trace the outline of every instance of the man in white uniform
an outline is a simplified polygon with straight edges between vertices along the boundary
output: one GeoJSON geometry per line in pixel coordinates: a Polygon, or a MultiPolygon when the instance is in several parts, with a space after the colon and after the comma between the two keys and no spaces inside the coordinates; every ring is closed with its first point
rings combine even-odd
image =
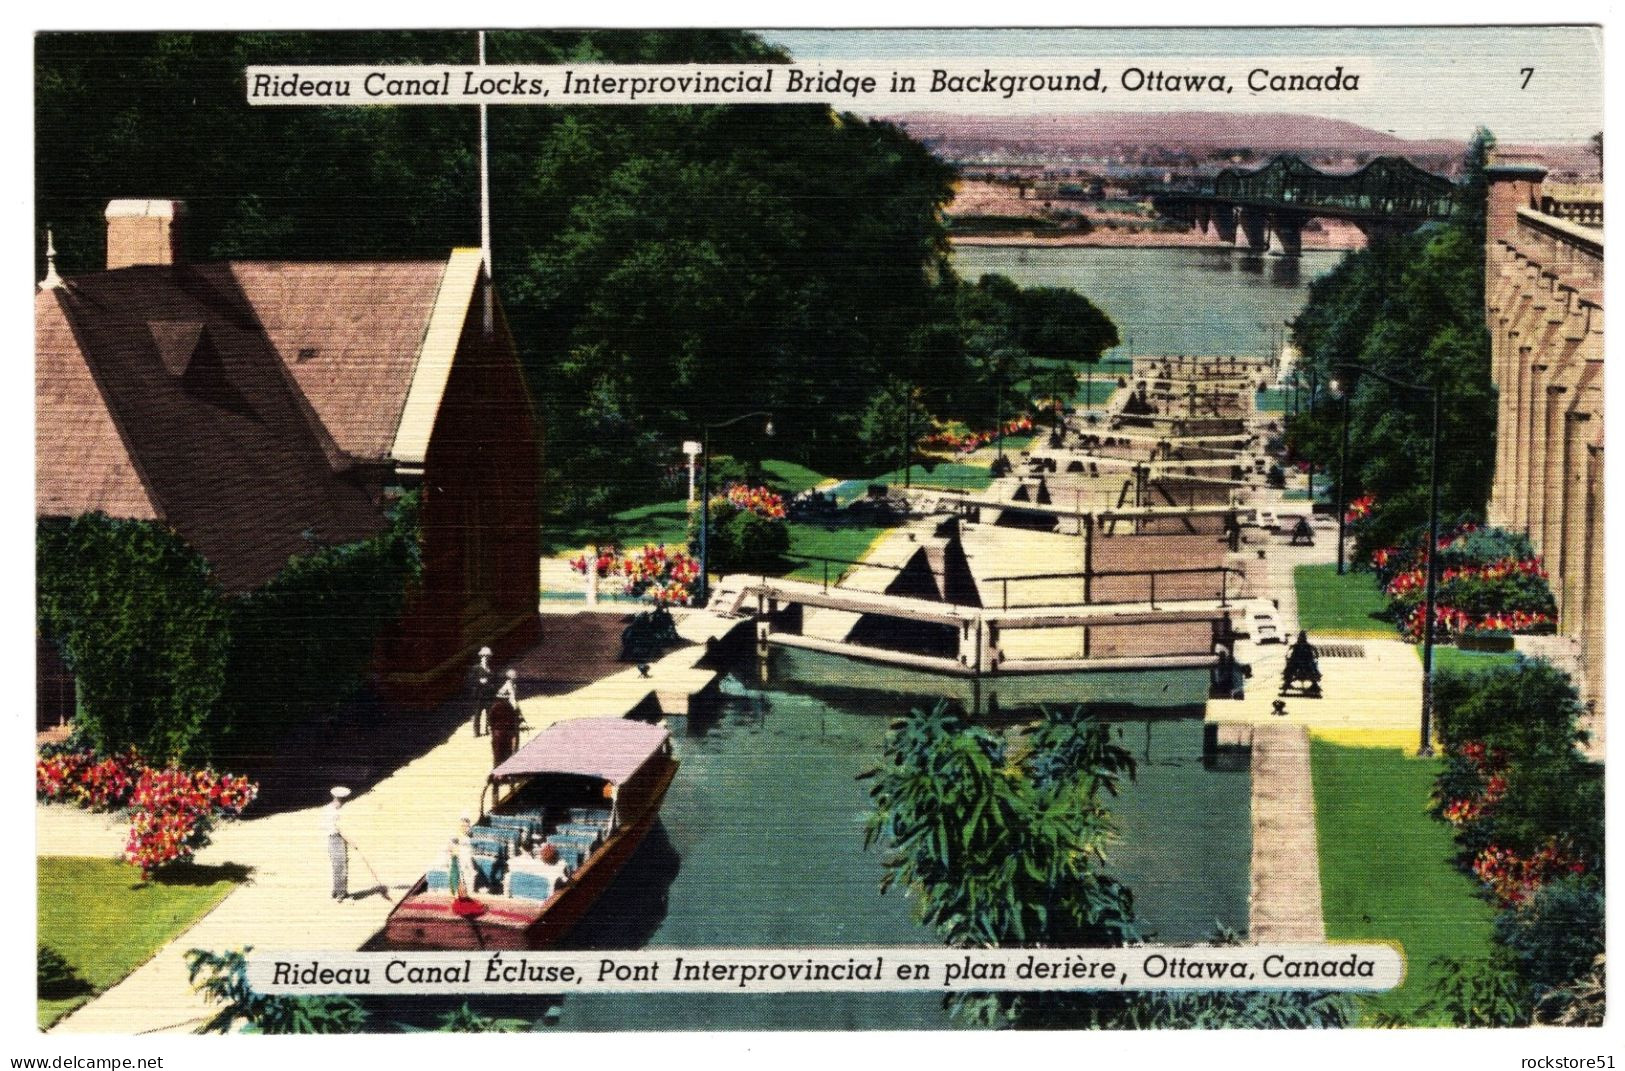
{"type": "Polygon", "coordinates": [[[474,705],[473,732],[476,737],[483,735],[482,730],[482,722],[497,685],[495,672],[491,664],[493,652],[489,646],[482,646],[478,653],[478,662],[470,673],[467,686],[474,705]]]}
{"type": "Polygon", "coordinates": [[[347,866],[348,844],[341,830],[339,821],[342,802],[351,795],[351,790],[343,785],[332,788],[330,804],[324,809],[323,826],[332,872],[332,898],[340,902],[348,897],[348,870],[347,866]]]}

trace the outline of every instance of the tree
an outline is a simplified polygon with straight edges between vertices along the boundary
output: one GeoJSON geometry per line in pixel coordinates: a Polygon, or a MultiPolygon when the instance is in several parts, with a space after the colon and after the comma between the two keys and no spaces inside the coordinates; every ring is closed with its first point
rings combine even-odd
{"type": "MultiPolygon", "coordinates": [[[[900,884],[915,901],[919,916],[951,947],[1116,947],[1141,941],[1131,890],[1106,872],[1106,849],[1117,831],[1105,801],[1136,773],[1132,753],[1113,741],[1113,730],[1077,711],[1046,710],[1017,742],[941,703],[929,711],[915,709],[887,733],[882,765],[866,773],[875,809],[865,828],[865,845],[883,844],[887,852],[882,892],[900,884]]],[[[1347,999],[1312,993],[1005,993],[955,993],[945,1000],[951,1014],[967,1023],[1028,1028],[1246,1026],[1330,1026],[1353,1020],[1347,999]]]]}

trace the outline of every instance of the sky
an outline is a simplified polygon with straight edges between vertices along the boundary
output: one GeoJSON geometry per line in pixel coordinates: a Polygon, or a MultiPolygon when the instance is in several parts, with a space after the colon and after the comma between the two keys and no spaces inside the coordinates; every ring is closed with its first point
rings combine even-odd
{"type": "MultiPolygon", "coordinates": [[[[1085,110],[1070,102],[1060,106],[1069,111],[1268,110],[1311,114],[1351,121],[1405,138],[1468,138],[1480,124],[1489,127],[1501,142],[1578,141],[1603,128],[1602,31],[1592,26],[1502,27],[1340,28],[901,30],[761,30],[762,37],[788,48],[798,62],[830,65],[846,60],[973,58],[984,60],[1069,57],[1071,66],[1116,68],[1129,59],[1187,66],[1202,60],[1247,61],[1280,71],[1287,56],[1309,61],[1310,71],[1326,66],[1326,57],[1364,71],[1358,92],[1254,96],[1243,89],[1227,97],[1112,93],[1090,99],[1085,110]]],[[[979,112],[1030,113],[1032,107],[990,101],[979,112]]],[[[894,109],[881,105],[866,109],[880,115],[894,109]]]]}

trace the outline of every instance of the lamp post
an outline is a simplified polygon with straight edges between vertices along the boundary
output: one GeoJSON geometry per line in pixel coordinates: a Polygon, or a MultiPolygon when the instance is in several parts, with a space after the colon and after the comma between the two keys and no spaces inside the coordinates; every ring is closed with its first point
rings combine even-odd
{"type": "Polygon", "coordinates": [[[704,425],[702,429],[702,522],[700,534],[700,556],[701,572],[699,590],[699,605],[703,607],[708,601],[708,584],[709,490],[709,436],[711,431],[721,429],[753,417],[765,417],[764,435],[771,437],[774,433],[771,414],[765,411],[752,411],[719,423],[704,425]]]}
{"type": "Polygon", "coordinates": [[[1332,394],[1341,396],[1342,408],[1340,458],[1337,485],[1337,499],[1336,503],[1338,530],[1337,559],[1337,575],[1345,575],[1346,510],[1347,506],[1346,485],[1346,473],[1349,431],[1350,392],[1342,389],[1338,380],[1334,379],[1329,383],[1332,394]]]}
{"type": "Polygon", "coordinates": [[[1003,459],[1003,437],[1004,439],[1002,412],[1002,360],[996,372],[996,436],[998,461],[1002,463],[1003,459]]]}
{"type": "Polygon", "coordinates": [[[1374,377],[1401,389],[1428,393],[1431,401],[1430,472],[1428,536],[1426,556],[1426,579],[1422,634],[1424,678],[1423,683],[1419,756],[1429,757],[1433,755],[1432,736],[1434,641],[1438,567],[1437,562],[1439,506],[1439,451],[1441,427],[1441,404],[1440,391],[1436,386],[1409,383],[1361,365],[1344,363],[1335,367],[1374,377]]]}
{"type": "Polygon", "coordinates": [[[911,487],[912,447],[912,404],[913,386],[911,382],[905,389],[904,398],[905,417],[903,443],[903,462],[904,484],[906,489],[911,487]]]}

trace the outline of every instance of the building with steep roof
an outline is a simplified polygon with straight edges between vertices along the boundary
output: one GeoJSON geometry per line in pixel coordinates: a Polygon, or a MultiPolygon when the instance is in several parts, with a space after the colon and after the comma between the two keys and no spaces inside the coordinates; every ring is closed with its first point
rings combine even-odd
{"type": "Polygon", "coordinates": [[[52,263],[36,294],[36,515],[65,517],[91,512],[166,523],[201,554],[227,593],[245,593],[273,578],[291,558],[319,547],[366,538],[384,529],[391,499],[420,488],[423,576],[396,631],[381,644],[379,675],[393,690],[433,698],[458,678],[479,645],[510,651],[535,633],[537,603],[539,430],[514,345],[477,249],[454,249],[445,260],[187,263],[180,254],[184,207],[172,201],[112,201],[107,210],[107,270],[62,279],[52,263]]]}

